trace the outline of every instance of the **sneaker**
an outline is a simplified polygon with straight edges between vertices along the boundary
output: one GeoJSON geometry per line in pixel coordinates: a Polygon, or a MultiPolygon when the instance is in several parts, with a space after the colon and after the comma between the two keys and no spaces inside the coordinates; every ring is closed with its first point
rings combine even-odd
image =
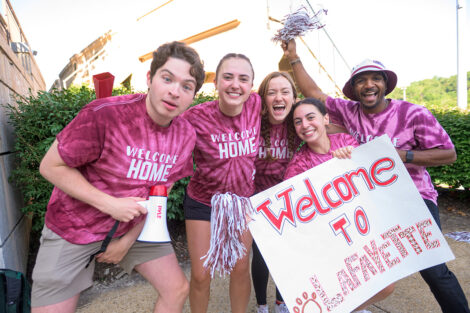
{"type": "Polygon", "coordinates": [[[280,303],[282,304],[275,304],[274,309],[275,313],[289,313],[289,311],[285,303],[280,303]]]}
{"type": "Polygon", "coordinates": [[[373,313],[371,311],[365,310],[361,310],[359,311],[354,311],[350,313],[373,313]]]}
{"type": "Polygon", "coordinates": [[[260,313],[269,313],[268,305],[267,304],[265,305],[258,305],[257,307],[257,311],[255,312],[260,313]]]}

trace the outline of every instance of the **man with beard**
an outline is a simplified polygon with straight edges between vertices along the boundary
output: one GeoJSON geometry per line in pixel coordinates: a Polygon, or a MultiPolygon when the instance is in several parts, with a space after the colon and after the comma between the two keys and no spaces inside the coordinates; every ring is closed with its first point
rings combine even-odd
{"type": "MultiPolygon", "coordinates": [[[[381,62],[366,59],[354,68],[350,78],[343,87],[343,94],[351,100],[330,97],[322,91],[308,74],[302,64],[297,54],[295,40],[281,43],[284,53],[292,67],[296,80],[303,96],[316,98],[325,103],[331,123],[343,126],[361,145],[379,136],[387,134],[390,138],[434,219],[440,228],[439,210],[437,204],[437,195],[426,167],[431,166],[439,166],[453,163],[456,159],[456,153],[452,142],[448,135],[429,110],[419,105],[413,104],[405,101],[385,98],[395,87],[397,83],[397,76],[393,71],[387,70],[381,62]]],[[[447,268],[446,264],[440,264],[421,271],[420,274],[429,286],[444,313],[470,312],[466,298],[458,281],[454,274],[447,268]]]]}

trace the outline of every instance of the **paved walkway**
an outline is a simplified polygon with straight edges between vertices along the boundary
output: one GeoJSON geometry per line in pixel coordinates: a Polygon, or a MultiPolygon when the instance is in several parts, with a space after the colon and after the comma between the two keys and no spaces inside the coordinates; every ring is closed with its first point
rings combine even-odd
{"type": "MultiPolygon", "coordinates": [[[[116,281],[110,286],[105,286],[98,284],[84,292],[80,299],[78,313],[97,313],[116,312],[131,313],[152,312],[153,305],[157,295],[153,288],[148,284],[136,273],[130,276],[126,275],[116,281]]],[[[414,274],[396,283],[395,292],[382,302],[368,308],[373,313],[382,313],[386,312],[395,313],[441,313],[439,306],[419,274],[414,274]]],[[[457,259],[448,263],[449,268],[456,274],[468,299],[470,299],[470,243],[456,241],[445,237],[457,259]]],[[[217,278],[211,284],[211,298],[208,313],[214,313],[230,312],[228,293],[228,279],[217,278]]],[[[470,214],[462,215],[441,209],[441,221],[444,233],[456,231],[470,231],[470,214]]],[[[274,286],[271,280],[268,287],[268,302],[271,306],[274,302],[274,286]]],[[[255,305],[254,292],[252,291],[248,312],[255,312],[255,305]]],[[[181,264],[188,278],[189,276],[190,264],[181,264]]],[[[190,313],[188,301],[185,306],[184,313],[190,313]]]]}

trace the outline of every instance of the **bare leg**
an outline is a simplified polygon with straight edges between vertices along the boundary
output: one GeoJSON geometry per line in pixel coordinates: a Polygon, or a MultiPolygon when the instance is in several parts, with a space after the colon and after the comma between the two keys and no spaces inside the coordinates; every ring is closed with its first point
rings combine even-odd
{"type": "Polygon", "coordinates": [[[251,248],[252,242],[252,238],[251,234],[248,230],[243,234],[242,241],[245,246],[247,250],[245,257],[237,262],[230,276],[230,291],[231,309],[233,313],[243,313],[247,312],[248,305],[251,291],[251,279],[249,271],[250,263],[249,256],[251,248]]]}
{"type": "Polygon", "coordinates": [[[75,311],[78,301],[80,294],[78,294],[62,302],[46,306],[32,307],[31,312],[34,313],[71,313],[75,312],[75,311]]]}
{"type": "Polygon", "coordinates": [[[190,292],[189,294],[191,313],[203,313],[207,312],[209,302],[211,278],[209,273],[203,266],[204,260],[200,260],[208,251],[210,247],[210,222],[197,220],[186,220],[186,227],[188,246],[191,262],[191,269],[190,292]]]}
{"type": "Polygon", "coordinates": [[[178,313],[182,312],[184,303],[185,302],[189,292],[189,284],[183,272],[178,264],[175,254],[174,253],[169,255],[140,264],[135,267],[135,268],[142,276],[148,280],[157,291],[159,295],[155,305],[154,312],[155,313],[171,312],[178,313]]]}

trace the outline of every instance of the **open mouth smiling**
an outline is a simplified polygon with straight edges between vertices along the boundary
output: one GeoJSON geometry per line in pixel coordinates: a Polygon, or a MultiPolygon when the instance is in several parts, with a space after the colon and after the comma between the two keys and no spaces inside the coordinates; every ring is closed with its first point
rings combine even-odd
{"type": "Polygon", "coordinates": [[[227,94],[231,97],[237,97],[241,96],[241,93],[237,92],[227,92],[227,94]]]}
{"type": "Polygon", "coordinates": [[[279,113],[284,112],[286,108],[286,106],[284,105],[274,105],[273,107],[273,111],[279,113]]]}

